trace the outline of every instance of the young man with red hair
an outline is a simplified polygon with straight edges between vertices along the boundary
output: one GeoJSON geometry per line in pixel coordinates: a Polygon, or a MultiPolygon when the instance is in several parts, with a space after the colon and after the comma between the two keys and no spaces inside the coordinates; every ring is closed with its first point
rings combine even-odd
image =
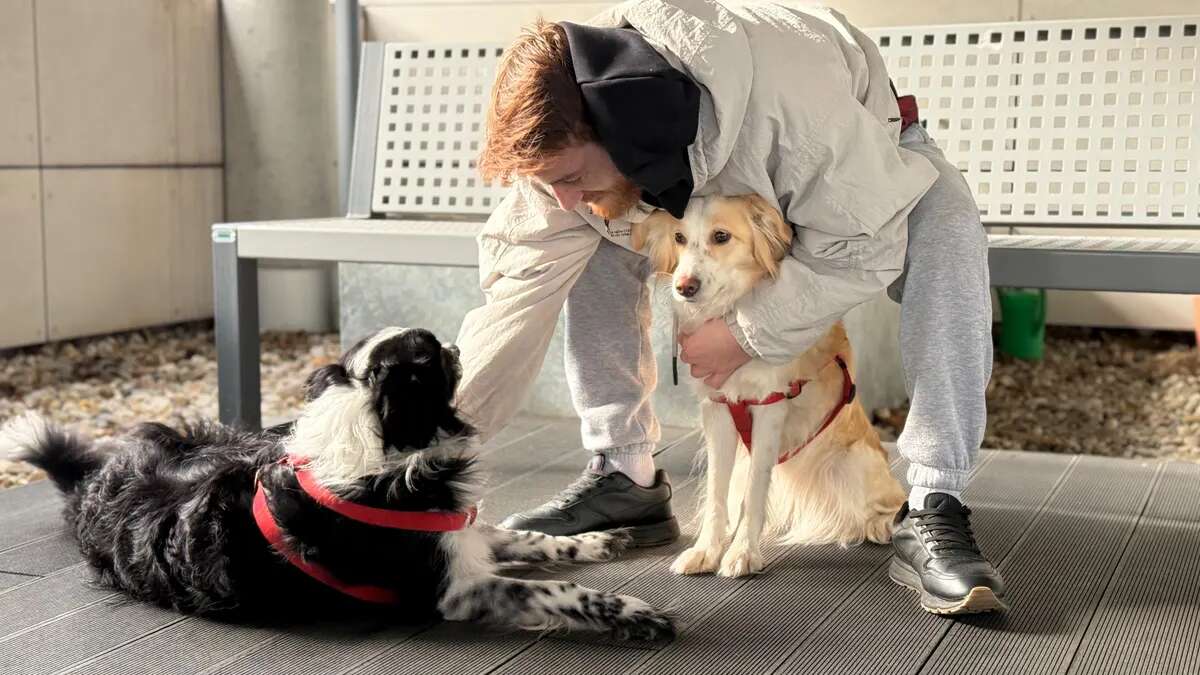
{"type": "Polygon", "coordinates": [[[551,502],[505,520],[505,526],[559,534],[629,526],[641,546],[666,543],[678,536],[666,474],[655,470],[651,454],[660,432],[650,401],[657,377],[649,340],[648,260],[630,248],[630,224],[661,208],[679,217],[691,196],[756,193],[778,204],[796,234],[776,282],[759,286],[731,314],[681,338],[682,358],[693,374],[716,387],[751,357],[782,363],[809,347],[848,310],[884,290],[902,304],[900,342],[911,411],[898,448],[909,461],[910,503],[898,514],[892,579],[920,591],[925,609],[944,613],[986,610],[978,592],[1003,600],[1003,582],[976,545],[961,496],[985,429],[984,391],[993,362],[986,240],[969,188],[922,128],[902,114],[876,46],[835,11],[762,2],[726,6],[711,0],[633,0],[583,24],[537,22],[507,50],[494,83],[480,168],[485,176],[514,184],[479,236],[482,286],[488,303],[468,314],[459,337],[466,372],[458,403],[487,436],[510,420],[540,368],[560,311],[565,307],[567,376],[585,447],[594,456],[581,477],[551,502]]]}

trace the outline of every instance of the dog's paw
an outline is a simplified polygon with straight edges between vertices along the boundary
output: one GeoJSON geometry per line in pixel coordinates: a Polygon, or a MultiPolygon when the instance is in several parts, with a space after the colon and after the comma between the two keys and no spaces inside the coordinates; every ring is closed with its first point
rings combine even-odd
{"type": "Polygon", "coordinates": [[[618,529],[601,532],[594,532],[582,534],[572,538],[575,542],[578,552],[575,560],[583,562],[607,561],[615,558],[629,546],[633,537],[627,529],[618,529]]]}
{"type": "Polygon", "coordinates": [[[623,641],[661,642],[673,638],[676,634],[676,628],[673,619],[665,612],[657,609],[639,599],[628,596],[621,596],[626,604],[625,610],[615,619],[611,633],[614,638],[623,641]]]}
{"type": "Polygon", "coordinates": [[[865,537],[867,540],[877,544],[887,544],[891,542],[894,526],[894,517],[888,513],[868,520],[866,524],[865,533],[865,537]]]}
{"type": "Polygon", "coordinates": [[[709,573],[716,571],[721,560],[721,550],[697,545],[685,550],[675,559],[670,568],[673,573],[680,575],[691,575],[709,573]]]}
{"type": "Polygon", "coordinates": [[[717,575],[727,577],[740,577],[760,573],[763,568],[763,561],[760,551],[735,546],[725,554],[718,569],[717,575]]]}

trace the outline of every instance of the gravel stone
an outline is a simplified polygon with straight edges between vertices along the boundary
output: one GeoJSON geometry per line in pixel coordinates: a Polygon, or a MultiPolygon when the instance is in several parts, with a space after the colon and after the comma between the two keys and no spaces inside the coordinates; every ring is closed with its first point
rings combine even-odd
{"type": "MultiPolygon", "coordinates": [[[[96,439],[115,435],[143,421],[160,421],[169,425],[218,416],[215,345],[211,321],[54,343],[0,352],[0,423],[30,410],[96,439]]],[[[279,332],[262,335],[262,389],[264,418],[295,415],[301,405],[303,381],[312,369],[333,362],[341,355],[338,335],[279,332]]],[[[25,464],[0,458],[0,488],[40,479],[44,475],[25,464]]]]}
{"type": "MultiPolygon", "coordinates": [[[[997,353],[987,394],[988,424],[983,447],[990,448],[1091,454],[1119,457],[1158,458],[1200,462],[1200,352],[1191,336],[1183,333],[1050,327],[1043,362],[1026,362],[997,353]]],[[[902,429],[907,409],[876,409],[875,423],[898,434],[902,429]]]]}
{"type": "MultiPolygon", "coordinates": [[[[1165,458],[1200,462],[1200,354],[1190,337],[1179,333],[1058,328],[1049,328],[1044,362],[1024,362],[998,353],[988,391],[989,420],[983,447],[1130,457],[1165,458]]],[[[211,321],[0,351],[0,423],[29,409],[96,439],[115,435],[142,421],[160,421],[169,424],[217,416],[215,347],[211,321]]],[[[263,414],[265,418],[293,416],[300,407],[303,380],[312,369],[336,360],[340,354],[338,334],[264,333],[262,341],[263,414]]],[[[44,477],[28,465],[0,458],[0,489],[44,477]]],[[[894,439],[902,430],[907,408],[874,410],[875,422],[885,440],[894,439]]]]}

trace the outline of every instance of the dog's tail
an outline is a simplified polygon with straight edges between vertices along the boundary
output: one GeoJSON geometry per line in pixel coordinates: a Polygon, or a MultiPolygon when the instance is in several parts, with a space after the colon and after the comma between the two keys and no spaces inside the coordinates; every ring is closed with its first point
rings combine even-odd
{"type": "Polygon", "coordinates": [[[90,474],[100,469],[104,462],[104,457],[95,451],[91,442],[47,421],[36,413],[28,413],[7,422],[0,430],[0,458],[14,459],[27,462],[45,471],[63,493],[71,493],[90,474]]]}

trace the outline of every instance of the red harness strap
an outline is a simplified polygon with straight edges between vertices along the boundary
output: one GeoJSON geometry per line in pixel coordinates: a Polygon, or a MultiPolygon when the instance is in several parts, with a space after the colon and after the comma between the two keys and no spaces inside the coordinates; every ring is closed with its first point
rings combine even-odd
{"type": "Polygon", "coordinates": [[[900,115],[901,127],[901,131],[905,130],[910,126],[919,122],[919,112],[916,97],[912,95],[899,96],[893,81],[888,81],[898,105],[900,115]]]}
{"type": "Polygon", "coordinates": [[[902,124],[901,129],[902,131],[919,121],[919,117],[916,97],[913,95],[897,96],[897,99],[902,124]]]}
{"type": "MultiPolygon", "coordinates": [[[[742,399],[732,403],[723,396],[711,400],[726,404],[739,434],[747,450],[751,452],[751,443],[753,419],[749,411],[749,406],[768,405],[794,398],[800,394],[807,381],[797,380],[790,383],[788,392],[775,392],[762,399],[742,399]]],[[[801,445],[781,455],[777,463],[783,463],[790,459],[814,441],[825,429],[829,427],[844,407],[854,400],[856,393],[856,387],[849,373],[847,364],[841,356],[834,358],[843,373],[843,393],[838,403],[826,417],[820,428],[801,445]]]]}
{"type": "Polygon", "coordinates": [[[371,507],[343,500],[317,482],[312,473],[303,468],[307,463],[308,459],[289,456],[286,461],[296,468],[296,477],[303,491],[320,505],[352,520],[382,528],[429,532],[442,532],[462,530],[475,522],[478,507],[473,506],[463,512],[429,511],[401,511],[371,507]]]}
{"type": "MultiPolygon", "coordinates": [[[[444,532],[464,529],[473,523],[477,515],[477,508],[473,506],[465,512],[418,511],[398,511],[367,506],[343,500],[318,483],[309,471],[303,468],[308,459],[289,456],[280,461],[295,466],[296,476],[302,490],[320,505],[350,519],[374,526],[392,529],[432,532],[444,532]]],[[[380,586],[344,583],[323,566],[307,560],[287,545],[283,532],[270,510],[265,489],[257,479],[252,511],[257,526],[269,544],[295,567],[314,579],[344,594],[362,601],[379,604],[396,604],[400,599],[393,589],[380,586]]]]}

